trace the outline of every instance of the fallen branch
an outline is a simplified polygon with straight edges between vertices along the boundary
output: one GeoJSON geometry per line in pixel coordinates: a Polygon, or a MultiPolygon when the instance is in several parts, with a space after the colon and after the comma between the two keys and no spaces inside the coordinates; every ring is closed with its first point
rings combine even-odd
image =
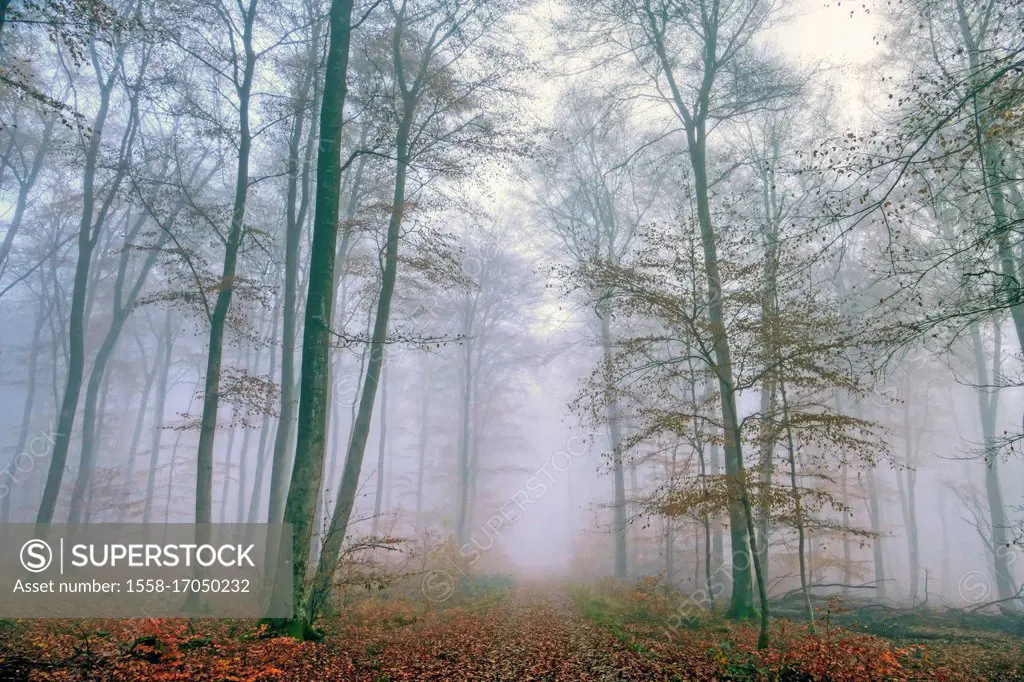
{"type": "Polygon", "coordinates": [[[970,613],[975,613],[983,609],[991,606],[1021,598],[1022,594],[1024,594],[1024,586],[1023,588],[1010,597],[1000,599],[977,605],[966,610],[970,613]]]}

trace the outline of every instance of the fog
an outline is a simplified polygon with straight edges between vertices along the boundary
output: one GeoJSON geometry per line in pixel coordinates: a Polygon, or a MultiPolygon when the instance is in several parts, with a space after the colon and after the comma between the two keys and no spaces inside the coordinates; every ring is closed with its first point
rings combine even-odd
{"type": "Polygon", "coordinates": [[[343,23],[327,0],[128,2],[10,5],[0,29],[0,509],[3,523],[290,523],[301,538],[295,579],[341,574],[341,583],[420,575],[434,565],[456,577],[496,573],[535,583],[653,580],[675,595],[720,595],[716,608],[746,618],[766,597],[805,604],[832,594],[897,606],[1020,611],[1024,473],[1018,448],[1024,431],[1022,261],[1021,8],[1010,2],[919,2],[851,8],[743,0],[648,3],[357,2],[343,23]]]}

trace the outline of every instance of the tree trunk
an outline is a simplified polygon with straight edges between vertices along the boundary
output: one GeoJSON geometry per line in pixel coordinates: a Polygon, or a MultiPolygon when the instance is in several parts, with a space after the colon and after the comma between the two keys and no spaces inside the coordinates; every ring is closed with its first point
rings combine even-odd
{"type": "Polygon", "coordinates": [[[329,589],[330,579],[336,566],[353,508],[382,366],[398,263],[398,246],[405,206],[405,187],[409,161],[408,154],[409,136],[414,110],[407,104],[396,138],[397,167],[391,218],[389,222],[385,252],[385,262],[370,348],[370,353],[358,410],[353,426],[338,496],[318,563],[310,598],[303,606],[307,618],[312,622],[329,589]]]}
{"type": "MultiPolygon", "coordinates": [[[[717,572],[724,564],[724,542],[723,533],[720,525],[716,520],[711,519],[713,527],[712,544],[711,550],[712,556],[713,572],[717,572]]],[[[709,447],[709,463],[712,476],[720,476],[722,471],[719,450],[717,443],[712,442],[709,447]]]]}
{"type": "MultiPolygon", "coordinates": [[[[715,362],[714,371],[719,384],[724,435],[725,467],[729,497],[733,589],[727,617],[744,619],[753,615],[753,604],[750,567],[753,562],[761,604],[761,623],[758,647],[763,648],[768,644],[768,617],[767,588],[758,556],[757,543],[746,479],[729,341],[726,328],[715,231],[711,217],[706,155],[707,130],[706,125],[711,105],[712,91],[720,64],[716,62],[716,34],[705,34],[698,100],[691,111],[674,77],[673,64],[657,26],[658,19],[648,6],[645,12],[651,33],[652,44],[668,82],[673,105],[686,133],[690,164],[693,171],[698,223],[704,255],[704,268],[708,289],[708,316],[715,362]]],[[[718,15],[709,19],[717,27],[718,15]]]]}
{"type": "Polygon", "coordinates": [[[298,314],[297,301],[302,230],[308,209],[310,158],[313,146],[313,132],[317,127],[311,124],[301,176],[299,172],[299,155],[305,118],[303,111],[310,88],[314,89],[314,105],[317,99],[316,68],[320,24],[317,20],[313,25],[312,53],[308,57],[307,71],[296,107],[295,120],[289,142],[288,179],[286,202],[286,216],[283,319],[281,358],[280,407],[272,459],[268,522],[279,523],[282,515],[286,492],[285,483],[289,479],[293,456],[291,448],[296,404],[295,358],[298,314]]]}
{"type": "MultiPolygon", "coordinates": [[[[27,391],[18,438],[11,461],[7,469],[9,479],[15,486],[19,483],[10,474],[12,469],[18,471],[18,455],[24,452],[31,427],[37,387],[38,360],[41,353],[41,344],[42,330],[53,304],[48,302],[45,308],[41,300],[37,308],[32,340],[29,350],[27,381],[27,391]]],[[[0,511],[0,523],[9,523],[11,516],[11,497],[14,489],[9,485],[0,486],[3,490],[2,501],[2,511],[0,511]]]]}
{"type": "Polygon", "coordinates": [[[902,512],[907,538],[909,574],[909,596],[912,605],[916,605],[919,597],[919,549],[916,518],[916,498],[915,494],[916,472],[914,468],[913,439],[909,395],[903,402],[904,438],[904,457],[905,471],[896,471],[902,512]]]}
{"type": "MultiPolygon", "coordinates": [[[[97,422],[96,421],[95,437],[98,442],[102,440],[103,429],[106,421],[106,417],[109,413],[108,405],[112,381],[111,377],[109,373],[105,373],[102,382],[102,392],[100,398],[97,422]]],[[[91,522],[92,507],[96,490],[94,486],[90,486],[87,491],[81,522],[87,524],[91,522]]]]}
{"type": "MultiPolygon", "coordinates": [[[[238,255],[243,239],[249,180],[249,161],[252,139],[250,129],[249,104],[256,58],[253,46],[253,28],[255,20],[257,0],[251,0],[244,12],[242,43],[245,63],[242,69],[242,79],[237,87],[239,122],[239,145],[231,223],[225,247],[223,267],[214,308],[210,317],[210,332],[203,395],[204,399],[197,452],[197,470],[195,504],[196,544],[203,544],[208,538],[213,506],[213,455],[220,401],[220,386],[223,351],[228,313],[231,305],[238,255]]],[[[193,596],[197,592],[189,592],[190,605],[194,604],[193,596]]]]}
{"type": "Polygon", "coordinates": [[[418,440],[418,457],[416,495],[416,522],[421,525],[423,521],[423,487],[429,431],[429,419],[431,394],[430,390],[431,378],[430,354],[423,354],[423,369],[421,383],[421,395],[420,428],[418,440]]]}
{"type": "Polygon", "coordinates": [[[976,138],[982,166],[982,179],[992,212],[994,226],[993,235],[997,247],[1002,277],[1012,283],[1010,313],[1020,348],[1024,351],[1024,303],[1021,299],[1021,287],[1010,240],[1012,225],[1007,215],[1004,186],[1008,182],[999,175],[1005,171],[1000,152],[987,130],[994,120],[993,112],[979,108],[979,102],[989,100],[982,87],[985,76],[981,63],[982,42],[986,36],[974,34],[963,0],[957,0],[958,25],[970,66],[970,85],[977,95],[972,98],[974,121],[978,128],[976,138]]]}
{"type": "MultiPolygon", "coordinates": [[[[260,437],[257,454],[257,461],[252,492],[249,502],[247,516],[245,510],[245,490],[243,485],[239,488],[237,521],[240,525],[245,517],[245,522],[252,524],[256,523],[262,500],[263,482],[267,459],[267,448],[271,424],[269,412],[264,412],[260,431],[260,437]]],[[[282,297],[279,293],[275,298],[275,303],[271,318],[271,330],[272,328],[269,374],[271,378],[276,376],[277,353],[272,352],[278,341],[278,321],[282,306],[282,297]]],[[[279,430],[282,425],[279,419],[277,427],[279,430]]],[[[283,392],[283,381],[281,388],[283,392]]],[[[276,444],[276,433],[274,440],[276,444]]]]}
{"type": "MultiPolygon", "coordinates": [[[[135,490],[133,481],[135,472],[139,446],[146,421],[147,411],[154,383],[159,372],[160,358],[166,340],[159,337],[155,357],[151,367],[144,367],[145,382],[130,446],[128,456],[127,470],[125,476],[124,502],[119,509],[117,519],[119,523],[123,522],[127,511],[130,506],[135,490]]],[[[141,339],[135,336],[141,353],[145,353],[145,347],[141,339]]]]}
{"type": "Polygon", "coordinates": [[[155,493],[156,472],[159,465],[162,433],[169,372],[173,353],[174,340],[171,333],[172,311],[167,309],[161,336],[163,342],[160,347],[162,351],[156,362],[160,365],[160,370],[153,416],[153,431],[150,449],[150,457],[147,475],[147,484],[142,522],[146,524],[151,523],[155,493]]]}
{"type": "Polygon", "coordinates": [[[456,536],[458,547],[463,547],[468,541],[468,525],[470,502],[470,489],[471,469],[470,454],[471,420],[470,415],[473,398],[473,339],[475,311],[475,300],[471,293],[466,296],[463,325],[463,355],[460,371],[460,441],[458,465],[458,482],[456,520],[456,536]]]}
{"type": "MultiPolygon", "coordinates": [[[[613,521],[615,577],[623,581],[627,576],[627,517],[623,460],[621,449],[622,438],[618,403],[613,386],[609,385],[607,389],[609,394],[606,413],[613,466],[613,521]]],[[[607,310],[600,318],[602,351],[605,369],[610,379],[612,368],[612,338],[607,310]]]]}
{"type": "Polygon", "coordinates": [[[991,536],[989,540],[989,549],[992,554],[992,568],[997,589],[998,598],[1008,600],[999,605],[1004,612],[1015,613],[1019,611],[1017,604],[1010,601],[1018,592],[1008,558],[1013,552],[1013,546],[1009,536],[998,471],[999,459],[997,440],[998,391],[990,387],[999,382],[999,374],[1001,347],[999,324],[995,324],[995,335],[993,359],[993,370],[990,377],[986,364],[979,326],[975,321],[971,326],[971,331],[977,375],[977,391],[985,448],[985,486],[991,526],[991,536]]]}
{"type": "Polygon", "coordinates": [[[239,429],[234,423],[237,418],[237,414],[232,410],[232,422],[229,426],[229,430],[227,446],[225,452],[218,519],[218,523],[225,523],[227,510],[227,502],[229,495],[229,487],[234,465],[233,460],[237,435],[239,429]]]}
{"type": "Polygon", "coordinates": [[[303,336],[297,439],[294,462],[283,518],[292,527],[293,617],[283,625],[291,636],[304,639],[312,635],[312,619],[307,609],[307,565],[317,501],[321,487],[326,441],[327,414],[330,408],[328,379],[331,347],[331,319],[334,294],[333,287],[340,194],[343,111],[347,90],[347,76],[351,30],[352,0],[332,0],[329,13],[329,41],[323,98],[320,115],[321,134],[318,147],[313,234],[303,336]]]}
{"type": "MultiPolygon", "coordinates": [[[[771,529],[771,498],[773,481],[775,440],[774,433],[774,418],[776,398],[776,386],[773,378],[767,378],[760,392],[760,407],[763,418],[759,447],[760,451],[758,467],[759,483],[757,531],[759,540],[759,557],[767,580],[768,570],[768,540],[771,529]]],[[[765,314],[771,314],[770,309],[766,309],[765,314]]]]}
{"type": "MultiPolygon", "coordinates": [[[[83,208],[79,224],[77,258],[72,288],[68,334],[68,356],[66,381],[58,416],[57,431],[49,469],[36,521],[40,525],[52,522],[63,477],[79,401],[85,362],[86,299],[93,253],[104,224],[105,210],[96,211],[96,174],[101,151],[101,144],[116,75],[123,62],[124,46],[118,48],[109,76],[100,83],[100,97],[98,110],[92,126],[83,172],[83,208]]],[[[122,156],[129,149],[134,138],[135,115],[133,98],[132,113],[122,148],[122,156]]],[[[116,181],[107,191],[113,193],[123,177],[123,171],[119,171],[116,181]]]]}
{"type": "MultiPolygon", "coordinates": [[[[768,545],[771,526],[771,504],[774,468],[774,452],[776,445],[775,415],[778,391],[784,391],[781,378],[782,360],[778,351],[781,340],[777,331],[779,306],[777,287],[778,254],[779,250],[777,217],[779,213],[774,168],[778,158],[778,143],[774,139],[772,159],[766,161],[764,170],[759,172],[762,188],[762,198],[764,217],[763,231],[765,240],[764,273],[764,290],[761,295],[762,333],[768,356],[772,358],[776,366],[775,371],[767,370],[762,383],[760,407],[763,421],[761,427],[759,468],[761,488],[760,516],[758,530],[759,557],[765,581],[768,581],[768,545]]],[[[801,576],[806,588],[806,573],[803,569],[803,551],[800,552],[801,576]]],[[[788,411],[784,418],[789,432],[788,411]]],[[[790,447],[792,451],[792,439],[789,433],[790,447]]],[[[803,530],[801,526],[801,544],[803,530]]],[[[794,455],[790,452],[791,461],[794,455]]]]}
{"type": "MultiPolygon", "coordinates": [[[[843,594],[848,596],[851,588],[847,586],[852,584],[853,577],[852,554],[849,532],[851,517],[848,487],[848,462],[840,461],[840,479],[842,510],[843,533],[842,537],[843,549],[843,594]]],[[[843,414],[843,409],[839,392],[835,391],[836,414],[843,414]]]]}
{"type": "Polygon", "coordinates": [[[940,489],[938,497],[938,504],[942,538],[942,555],[940,581],[940,594],[947,599],[951,594],[950,568],[951,564],[949,534],[946,512],[946,490],[944,487],[940,489]]]}
{"type": "Polygon", "coordinates": [[[732,595],[727,617],[745,619],[753,615],[753,602],[750,565],[753,553],[755,574],[761,572],[754,547],[748,549],[748,537],[754,532],[752,516],[749,512],[750,502],[746,487],[741,436],[733,382],[731,356],[725,324],[721,282],[718,266],[716,239],[711,221],[702,132],[687,131],[691,142],[690,156],[695,178],[699,222],[704,253],[705,272],[708,282],[708,309],[716,363],[715,372],[719,383],[724,431],[725,466],[730,503],[730,530],[732,542],[732,595]]]}
{"type": "Polygon", "coordinates": [[[156,261],[160,248],[166,240],[166,232],[162,232],[156,247],[148,253],[139,273],[126,297],[124,291],[129,262],[132,251],[128,246],[140,232],[147,221],[143,213],[137,219],[125,239],[125,245],[120,258],[118,273],[114,288],[114,299],[112,321],[91,368],[85,399],[83,416],[82,445],[80,463],[72,493],[69,515],[69,524],[81,523],[85,498],[95,466],[97,431],[97,407],[100,389],[106,374],[107,366],[115,351],[125,324],[134,310],[137,298],[156,261]]]}
{"type": "Polygon", "coordinates": [[[874,466],[867,469],[867,485],[869,497],[869,513],[873,535],[875,536],[872,544],[873,556],[874,579],[879,599],[884,600],[887,596],[887,586],[885,568],[883,540],[884,536],[882,528],[882,511],[880,506],[874,466]]]}
{"type": "Polygon", "coordinates": [[[387,437],[387,393],[388,369],[385,358],[385,363],[382,374],[381,398],[378,453],[374,509],[371,532],[371,536],[377,537],[381,515],[385,482],[385,461],[387,437]]]}
{"type": "Polygon", "coordinates": [[[921,571],[916,506],[916,469],[907,469],[908,515],[908,530],[909,560],[911,573],[910,580],[910,587],[912,603],[916,603],[919,599],[921,571]]]}
{"type": "Polygon", "coordinates": [[[798,535],[798,552],[801,587],[804,604],[812,633],[814,628],[814,610],[810,599],[807,562],[805,558],[805,546],[806,540],[802,496],[797,477],[796,453],[790,420],[790,414],[785,382],[780,381],[778,385],[781,396],[787,443],[790,483],[790,487],[794,505],[795,522],[798,535]]]}

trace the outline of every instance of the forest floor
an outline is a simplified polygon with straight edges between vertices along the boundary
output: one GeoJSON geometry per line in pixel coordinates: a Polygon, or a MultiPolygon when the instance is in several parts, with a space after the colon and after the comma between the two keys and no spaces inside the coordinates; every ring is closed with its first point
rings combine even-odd
{"type": "Polygon", "coordinates": [[[1024,680],[1024,644],[1018,635],[973,629],[967,632],[936,625],[920,636],[906,630],[900,638],[881,637],[831,625],[825,613],[813,635],[805,625],[779,619],[773,625],[771,649],[756,651],[756,627],[712,618],[672,630],[663,604],[654,593],[640,589],[570,588],[560,585],[523,585],[477,590],[441,604],[409,599],[363,598],[345,608],[344,615],[323,619],[325,639],[315,643],[268,637],[256,621],[120,620],[69,621],[45,620],[0,621],[0,680],[361,680],[376,682],[419,680],[1024,680]]]}

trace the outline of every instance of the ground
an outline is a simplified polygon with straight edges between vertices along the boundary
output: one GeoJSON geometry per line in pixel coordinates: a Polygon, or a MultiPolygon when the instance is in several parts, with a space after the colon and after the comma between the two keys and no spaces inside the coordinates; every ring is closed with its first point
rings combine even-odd
{"type": "Polygon", "coordinates": [[[324,620],[324,641],[303,643],[267,636],[256,621],[125,620],[121,621],[0,621],[0,680],[361,680],[377,682],[404,680],[911,680],[1024,679],[1024,654],[1019,636],[995,632],[922,634],[918,637],[882,638],[833,625],[839,614],[822,613],[813,636],[803,624],[778,620],[772,631],[773,648],[758,653],[754,626],[708,617],[676,628],[658,592],[640,587],[571,587],[559,584],[527,584],[474,590],[440,604],[409,598],[362,597],[342,607],[342,614],[324,620]]]}

